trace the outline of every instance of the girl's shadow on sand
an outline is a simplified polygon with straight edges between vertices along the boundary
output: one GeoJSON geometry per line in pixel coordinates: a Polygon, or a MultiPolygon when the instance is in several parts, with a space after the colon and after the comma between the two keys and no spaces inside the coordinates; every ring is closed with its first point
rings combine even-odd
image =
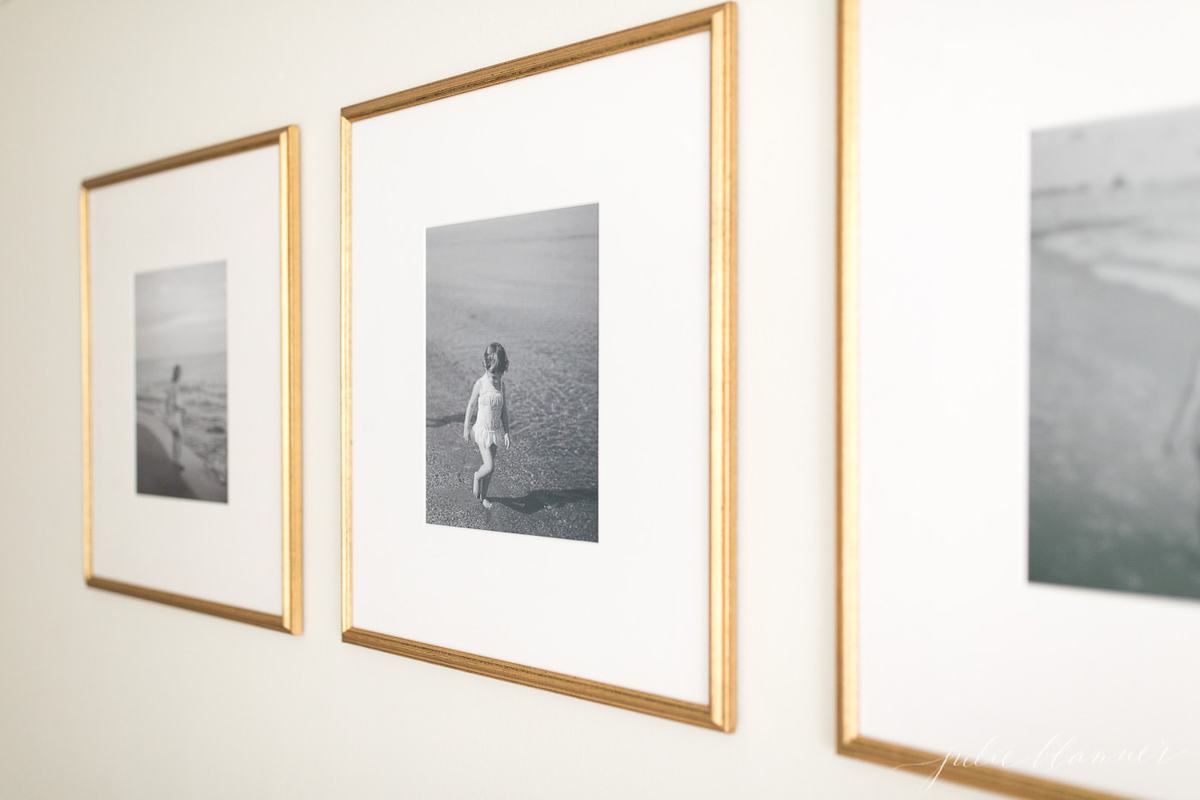
{"type": "MultiPolygon", "coordinates": [[[[542,511],[576,503],[597,502],[598,492],[596,488],[581,488],[579,489],[543,489],[533,490],[520,497],[490,497],[492,501],[524,515],[532,515],[542,511]]],[[[463,423],[464,413],[458,413],[434,417],[427,415],[426,423],[428,428],[439,428],[455,423],[463,423]]]]}
{"type": "Polygon", "coordinates": [[[517,512],[528,515],[534,514],[549,508],[554,508],[580,502],[595,502],[597,498],[597,489],[536,490],[532,490],[522,497],[492,497],[491,500],[517,512]]]}

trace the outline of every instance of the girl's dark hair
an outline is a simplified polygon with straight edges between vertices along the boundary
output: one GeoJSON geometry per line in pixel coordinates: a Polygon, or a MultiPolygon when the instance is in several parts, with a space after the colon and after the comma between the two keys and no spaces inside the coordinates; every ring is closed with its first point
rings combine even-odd
{"type": "Polygon", "coordinates": [[[172,376],[172,382],[177,382],[180,378],[182,370],[180,364],[176,364],[173,369],[172,376]]]}
{"type": "Polygon", "coordinates": [[[483,362],[486,370],[490,373],[500,375],[507,371],[509,363],[504,347],[500,343],[494,342],[487,346],[484,353],[483,362]]]}

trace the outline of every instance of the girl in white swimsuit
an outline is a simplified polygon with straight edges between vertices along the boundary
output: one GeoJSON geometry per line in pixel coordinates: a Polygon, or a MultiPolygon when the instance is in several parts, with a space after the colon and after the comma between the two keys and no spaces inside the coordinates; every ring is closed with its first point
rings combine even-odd
{"type": "Polygon", "coordinates": [[[505,350],[501,344],[493,342],[486,348],[483,359],[485,372],[475,383],[465,412],[462,436],[465,442],[471,443],[472,435],[482,457],[482,465],[474,474],[473,494],[485,508],[491,508],[492,504],[487,498],[488,488],[495,469],[495,457],[501,440],[507,450],[510,446],[509,421],[503,377],[509,366],[505,350]],[[478,411],[473,428],[471,424],[472,415],[477,407],[478,411]]]}
{"type": "Polygon", "coordinates": [[[165,397],[165,412],[167,425],[172,435],[172,460],[177,467],[181,466],[182,434],[184,411],[178,400],[181,365],[174,365],[171,382],[167,389],[165,397]]]}

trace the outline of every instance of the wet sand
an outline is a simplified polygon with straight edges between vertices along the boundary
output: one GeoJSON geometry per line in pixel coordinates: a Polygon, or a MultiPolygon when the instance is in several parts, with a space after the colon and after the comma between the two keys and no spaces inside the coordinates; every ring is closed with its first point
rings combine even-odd
{"type": "Polygon", "coordinates": [[[1200,461],[1188,432],[1168,451],[1166,440],[1172,418],[1200,347],[1200,313],[1160,294],[1098,279],[1089,268],[1035,246],[1033,258],[1030,451],[1029,578],[1033,581],[1200,599],[1200,461]]]}
{"type": "Polygon", "coordinates": [[[181,452],[181,465],[175,464],[170,457],[172,434],[162,420],[145,412],[139,412],[137,426],[137,493],[227,503],[227,488],[210,473],[202,460],[195,452],[184,446],[181,452]]]}
{"type": "Polygon", "coordinates": [[[591,487],[560,488],[551,480],[549,488],[534,488],[528,479],[530,451],[516,442],[511,450],[500,449],[496,459],[497,467],[490,491],[491,509],[485,509],[472,494],[473,474],[480,464],[480,454],[473,440],[469,445],[461,439],[461,413],[446,421],[441,418],[427,419],[427,520],[433,524],[484,529],[576,540],[595,541],[597,510],[597,490],[591,487]]]}
{"type": "Polygon", "coordinates": [[[142,494],[149,494],[191,499],[197,499],[195,495],[183,481],[177,468],[153,432],[146,425],[140,424],[137,427],[137,493],[142,494]]]}

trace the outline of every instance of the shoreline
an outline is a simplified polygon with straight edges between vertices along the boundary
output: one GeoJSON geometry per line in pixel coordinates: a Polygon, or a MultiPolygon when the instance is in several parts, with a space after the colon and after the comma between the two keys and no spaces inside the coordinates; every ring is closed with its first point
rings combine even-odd
{"type": "Polygon", "coordinates": [[[228,488],[212,476],[201,458],[184,443],[181,448],[181,465],[175,464],[170,457],[173,435],[164,421],[144,411],[138,410],[136,431],[137,439],[136,476],[138,494],[161,496],[224,503],[228,501],[228,488]]]}

